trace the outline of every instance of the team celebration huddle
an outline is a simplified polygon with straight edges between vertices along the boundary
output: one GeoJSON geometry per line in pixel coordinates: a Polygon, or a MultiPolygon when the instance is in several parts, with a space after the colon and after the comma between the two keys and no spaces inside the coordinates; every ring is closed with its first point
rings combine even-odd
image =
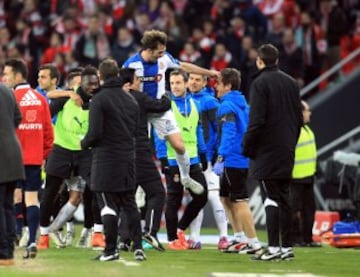
{"type": "Polygon", "coordinates": [[[145,248],[149,246],[161,252],[202,249],[200,233],[203,219],[203,209],[208,202],[214,215],[218,232],[218,252],[248,254],[250,259],[259,261],[290,260],[295,258],[291,231],[292,219],[289,190],[294,168],[295,151],[303,121],[305,103],[301,103],[298,82],[278,68],[279,50],[271,44],[263,44],[257,50],[256,66],[258,71],[251,84],[249,103],[241,91],[241,71],[231,67],[217,71],[175,59],[167,50],[168,37],[164,32],[152,29],[144,32],[141,39],[141,50],[131,56],[120,66],[114,58],[104,58],[97,68],[91,65],[73,68],[67,75],[64,89],[57,86],[61,74],[53,64],[44,64],[38,70],[38,88],[32,88],[27,80],[28,68],[21,59],[8,59],[5,63],[0,91],[0,144],[1,148],[0,169],[0,265],[14,265],[15,247],[24,247],[23,259],[32,259],[45,254],[48,247],[64,248],[71,245],[81,248],[90,247],[103,250],[94,259],[101,262],[119,260],[122,251],[132,251],[135,261],[145,261],[147,257],[145,248]],[[259,242],[249,202],[247,183],[249,178],[256,180],[261,188],[266,216],[267,242],[259,242]],[[75,240],[75,223],[74,214],[82,202],[84,209],[84,221],[79,239],[75,240]],[[164,212],[167,242],[160,241],[158,236],[164,212]],[[184,196],[187,203],[180,214],[184,196]],[[140,194],[144,196],[141,202],[138,198],[140,194]]]}

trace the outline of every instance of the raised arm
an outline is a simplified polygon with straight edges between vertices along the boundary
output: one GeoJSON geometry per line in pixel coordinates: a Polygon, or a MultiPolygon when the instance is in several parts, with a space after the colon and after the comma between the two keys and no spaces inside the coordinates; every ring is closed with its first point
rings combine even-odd
{"type": "Polygon", "coordinates": [[[209,77],[213,77],[217,78],[220,77],[220,73],[219,71],[206,69],[204,68],[191,63],[185,62],[180,62],[180,68],[188,73],[192,73],[209,76],[209,77]]]}
{"type": "Polygon", "coordinates": [[[71,90],[52,90],[54,91],[50,91],[47,93],[47,97],[50,99],[55,99],[63,97],[68,97],[72,99],[78,106],[82,106],[83,102],[82,99],[79,94],[71,90]]]}

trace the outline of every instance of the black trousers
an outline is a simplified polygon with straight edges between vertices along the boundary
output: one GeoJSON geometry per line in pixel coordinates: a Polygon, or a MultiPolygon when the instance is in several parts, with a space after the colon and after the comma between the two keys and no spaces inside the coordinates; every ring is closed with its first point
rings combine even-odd
{"type": "Polygon", "coordinates": [[[15,223],[14,200],[14,192],[16,184],[15,182],[11,182],[7,183],[0,183],[0,259],[14,259],[15,239],[16,235],[15,228],[15,223]]]}
{"type": "MultiPolygon", "coordinates": [[[[145,193],[145,198],[146,204],[141,210],[141,218],[145,219],[144,233],[150,233],[152,236],[157,237],[157,234],[160,228],[162,214],[165,202],[165,190],[163,185],[160,179],[157,180],[142,182],[140,186],[142,187],[145,193]]],[[[120,215],[119,235],[120,235],[122,241],[130,240],[130,233],[128,229],[128,219],[123,211],[122,211],[120,215]]]]}
{"type": "Polygon", "coordinates": [[[266,220],[266,224],[268,239],[268,245],[271,247],[292,247],[291,230],[291,223],[292,217],[291,213],[290,198],[289,188],[290,184],[290,179],[274,179],[272,180],[260,180],[261,188],[263,190],[265,197],[264,205],[265,205],[266,220]]]}
{"type": "Polygon", "coordinates": [[[121,209],[124,212],[128,220],[128,224],[130,232],[130,236],[134,243],[134,249],[142,249],[141,238],[140,214],[139,213],[136,205],[134,191],[130,189],[129,191],[119,192],[96,192],[97,199],[101,214],[102,221],[104,225],[105,243],[106,241],[105,251],[104,249],[105,254],[114,253],[117,249],[118,223],[121,209]]]}
{"type": "Polygon", "coordinates": [[[158,180],[140,184],[143,189],[145,193],[145,199],[146,203],[145,210],[145,225],[144,229],[145,233],[149,233],[153,236],[156,236],[160,228],[162,214],[165,202],[165,189],[160,179],[158,180]]]}
{"type": "Polygon", "coordinates": [[[292,211],[292,237],[293,243],[312,243],[312,229],[314,221],[315,211],[316,209],[314,192],[313,187],[313,178],[307,178],[307,181],[301,182],[293,180],[290,186],[290,195],[292,211]]]}
{"type": "Polygon", "coordinates": [[[145,193],[145,199],[146,203],[145,210],[145,227],[144,229],[145,233],[149,233],[155,237],[160,228],[162,214],[165,202],[165,189],[163,184],[158,170],[153,160],[150,152],[141,151],[136,153],[136,183],[141,186],[145,193]]]}
{"type": "Polygon", "coordinates": [[[178,222],[178,213],[181,203],[183,196],[183,192],[184,188],[179,179],[180,174],[179,173],[178,167],[170,167],[170,175],[166,176],[167,184],[167,193],[166,210],[165,215],[167,232],[168,240],[171,241],[177,239],[177,228],[184,230],[188,228],[191,223],[196,217],[202,208],[206,205],[207,201],[207,183],[201,168],[199,164],[191,165],[190,170],[190,177],[199,182],[205,189],[201,195],[197,195],[189,191],[191,195],[192,199],[188,204],[185,209],[183,215],[178,222]]]}

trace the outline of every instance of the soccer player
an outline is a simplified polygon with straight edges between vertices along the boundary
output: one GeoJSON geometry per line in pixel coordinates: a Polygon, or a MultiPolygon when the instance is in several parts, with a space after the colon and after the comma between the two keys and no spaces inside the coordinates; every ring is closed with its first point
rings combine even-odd
{"type": "MultiPolygon", "coordinates": [[[[160,98],[165,92],[165,73],[168,68],[180,68],[186,71],[215,77],[218,75],[218,71],[204,69],[193,64],[179,61],[173,58],[166,50],[167,36],[164,32],[156,30],[145,31],[141,41],[142,45],[142,50],[131,57],[124,63],[123,67],[134,68],[136,73],[142,82],[140,90],[154,98],[160,98]]],[[[179,167],[181,184],[192,191],[196,194],[202,194],[204,190],[203,186],[199,183],[192,179],[189,175],[190,166],[189,157],[184,145],[179,129],[174,118],[173,113],[169,110],[160,116],[158,115],[149,115],[148,119],[154,127],[160,139],[166,139],[172,146],[176,153],[176,159],[179,167]]]]}
{"type": "Polygon", "coordinates": [[[253,254],[261,249],[262,247],[256,235],[252,214],[248,202],[249,198],[246,185],[249,163],[249,159],[242,154],[242,139],[247,127],[248,121],[249,108],[245,98],[239,90],[241,81],[239,71],[233,68],[226,68],[221,71],[221,77],[218,79],[216,87],[220,100],[220,105],[217,113],[217,117],[219,121],[219,139],[218,156],[217,161],[214,166],[214,172],[219,175],[222,175],[220,193],[221,199],[224,206],[227,211],[231,215],[234,234],[234,239],[224,251],[226,252],[245,253],[253,254]]]}
{"type": "MultiPolygon", "coordinates": [[[[82,197],[84,208],[84,219],[83,228],[76,246],[80,248],[86,248],[91,246],[96,249],[99,248],[103,248],[105,244],[103,233],[103,226],[101,221],[100,212],[94,195],[90,190],[88,185],[86,185],[82,197]],[[93,226],[93,233],[90,231],[93,226]]],[[[81,86],[81,74],[84,69],[83,67],[77,67],[68,72],[66,80],[66,90],[54,90],[47,93],[48,98],[53,99],[61,97],[69,97],[81,108],[83,104],[83,100],[80,94],[77,93],[77,89],[81,86]]],[[[70,246],[75,235],[75,228],[72,220],[70,219],[67,223],[67,230],[65,240],[66,246],[70,246]]],[[[60,192],[61,203],[65,204],[68,200],[69,195],[65,184],[60,192]]]]}
{"type": "MultiPolygon", "coordinates": [[[[190,161],[190,176],[202,185],[204,193],[199,195],[190,190],[192,199],[186,207],[182,218],[178,222],[178,211],[180,207],[183,196],[183,187],[180,182],[179,173],[179,167],[177,163],[175,149],[171,146],[169,142],[165,144],[165,140],[156,140],[156,151],[159,159],[168,161],[169,167],[167,171],[163,168],[163,171],[167,178],[167,197],[165,217],[166,221],[168,239],[169,243],[168,248],[172,250],[184,250],[189,248],[184,232],[205,205],[207,201],[207,186],[199,157],[201,153],[205,154],[206,148],[200,123],[199,109],[195,101],[186,91],[187,73],[181,70],[175,70],[170,73],[170,81],[171,91],[173,95],[172,104],[172,109],[176,121],[180,128],[182,136],[184,140],[185,146],[189,153],[190,161]]],[[[166,164],[163,161],[162,165],[166,164]]]]}
{"type": "MultiPolygon", "coordinates": [[[[206,161],[201,163],[206,163],[208,160],[208,168],[202,168],[207,181],[208,191],[208,201],[210,202],[213,213],[220,235],[218,246],[219,251],[227,248],[228,244],[228,235],[226,214],[223,206],[220,200],[219,192],[220,188],[219,183],[219,178],[212,170],[211,161],[216,160],[216,156],[217,131],[218,127],[216,115],[219,104],[217,99],[207,91],[206,85],[207,81],[206,76],[190,72],[187,87],[192,97],[200,103],[200,107],[202,126],[204,133],[204,138],[206,145],[206,161]]],[[[203,209],[190,225],[190,235],[188,243],[191,249],[197,249],[201,248],[201,243],[199,239],[201,226],[203,218],[203,209]]]]}
{"type": "Polygon", "coordinates": [[[49,233],[58,247],[65,247],[65,244],[59,236],[57,232],[67,220],[71,218],[81,200],[81,196],[84,191],[86,183],[89,183],[91,162],[91,150],[83,150],[80,146],[80,141],[85,135],[88,129],[89,106],[90,100],[94,92],[99,86],[99,79],[97,75],[97,69],[93,67],[87,67],[82,71],[81,78],[81,85],[76,92],[82,97],[83,104],[80,108],[73,100],[66,97],[52,100],[50,106],[52,115],[58,114],[55,126],[55,136],[54,147],[49,156],[46,166],[46,184],[41,202],[40,217],[40,237],[38,247],[46,250],[49,246],[49,233]],[[59,190],[61,185],[65,180],[69,190],[69,200],[62,208],[49,228],[52,207],[54,199],[59,190]]]}
{"type": "Polygon", "coordinates": [[[22,60],[14,59],[10,59],[5,62],[4,72],[3,72],[6,85],[14,89],[14,94],[22,115],[23,119],[18,127],[17,132],[22,148],[26,177],[25,181],[18,183],[19,188],[24,191],[27,223],[29,230],[29,238],[24,258],[33,258],[37,255],[36,239],[36,235],[39,224],[39,204],[38,193],[41,187],[42,182],[41,177],[41,167],[52,149],[54,137],[49,106],[45,97],[38,92],[31,88],[29,84],[26,80],[28,72],[26,65],[22,60]]]}

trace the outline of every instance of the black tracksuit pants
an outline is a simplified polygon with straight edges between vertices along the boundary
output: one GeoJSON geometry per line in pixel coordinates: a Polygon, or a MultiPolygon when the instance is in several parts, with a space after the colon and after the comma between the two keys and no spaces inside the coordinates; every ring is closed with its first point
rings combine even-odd
{"type": "Polygon", "coordinates": [[[266,224],[268,239],[268,245],[271,247],[292,247],[291,230],[291,222],[292,218],[290,202],[290,194],[289,192],[290,180],[282,179],[274,179],[270,180],[260,180],[261,188],[265,196],[265,201],[264,201],[266,217],[266,224]]]}
{"type": "Polygon", "coordinates": [[[196,164],[190,166],[190,177],[197,181],[204,186],[205,190],[201,195],[197,195],[189,191],[191,195],[192,199],[188,204],[185,209],[183,215],[178,222],[178,211],[180,207],[183,196],[184,186],[180,183],[179,172],[178,167],[170,167],[170,174],[166,176],[167,184],[167,192],[166,211],[165,213],[168,241],[172,241],[177,239],[177,228],[185,231],[196,217],[202,208],[206,205],[207,201],[207,183],[201,168],[200,164],[196,164]]]}

